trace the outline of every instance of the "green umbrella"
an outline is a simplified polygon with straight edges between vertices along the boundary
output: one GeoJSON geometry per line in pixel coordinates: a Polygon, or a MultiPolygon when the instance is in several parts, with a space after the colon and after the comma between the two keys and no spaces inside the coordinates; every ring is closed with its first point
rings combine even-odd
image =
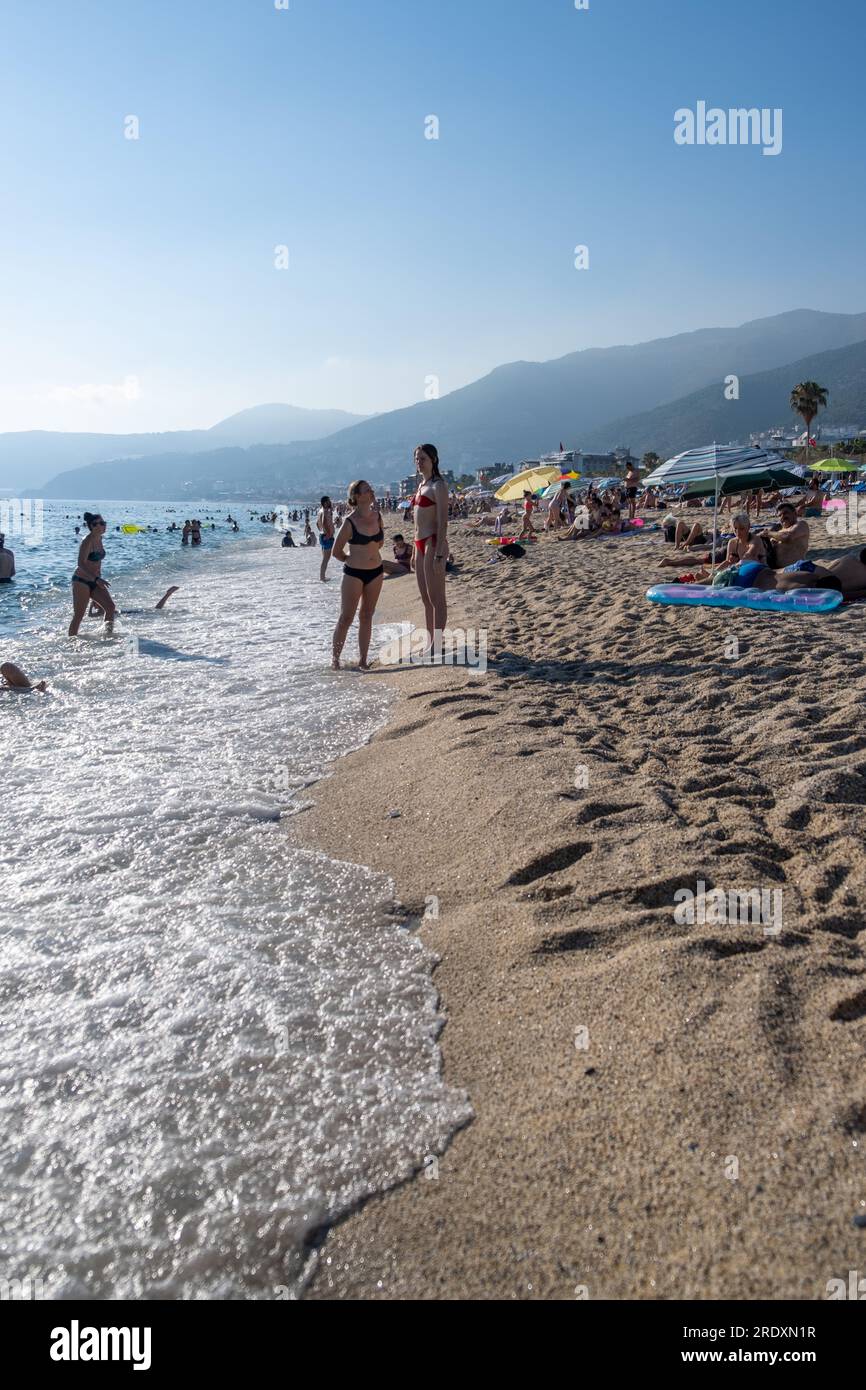
{"type": "Polygon", "coordinates": [[[848,472],[855,471],[850,461],[848,462],[835,458],[827,458],[816,463],[808,465],[811,471],[832,472],[848,472]]]}
{"type": "MultiPolygon", "coordinates": [[[[761,488],[786,487],[802,487],[804,483],[803,477],[780,465],[761,470],[753,469],[747,472],[725,474],[719,480],[718,495],[726,495],[741,493],[761,488]]],[[[685,499],[697,498],[714,495],[716,491],[716,483],[714,479],[708,478],[690,483],[682,494],[685,499]]]]}

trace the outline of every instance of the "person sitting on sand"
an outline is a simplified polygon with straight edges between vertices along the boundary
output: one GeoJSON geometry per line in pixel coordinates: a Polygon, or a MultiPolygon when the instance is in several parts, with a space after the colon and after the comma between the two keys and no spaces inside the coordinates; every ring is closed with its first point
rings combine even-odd
{"type": "Polygon", "coordinates": [[[43,679],[34,685],[30,679],[18,666],[10,662],[5,662],[0,667],[0,692],[19,691],[36,691],[45,692],[48,688],[46,683],[43,679]]]}
{"type": "Polygon", "coordinates": [[[702,523],[698,521],[690,525],[686,519],[681,519],[676,522],[674,541],[676,550],[684,550],[698,545],[703,546],[708,545],[710,537],[705,533],[702,523]]]}
{"type": "Polygon", "coordinates": [[[587,503],[583,503],[576,508],[573,523],[562,535],[556,537],[557,540],[575,540],[596,533],[600,530],[603,508],[594,494],[587,503]]]}
{"type": "Polygon", "coordinates": [[[398,533],[393,537],[392,548],[394,557],[393,561],[387,560],[382,561],[385,574],[389,576],[401,576],[411,573],[414,548],[407,542],[402,534],[398,533]]]}
{"type": "Polygon", "coordinates": [[[772,569],[782,569],[798,560],[805,559],[809,547],[810,529],[806,520],[797,516],[796,508],[793,502],[785,499],[777,508],[780,524],[773,528],[760,532],[767,551],[767,562],[772,569]]]}
{"type": "Polygon", "coordinates": [[[606,501],[602,506],[599,527],[600,533],[619,534],[624,527],[618,505],[606,501]]]}
{"type": "Polygon", "coordinates": [[[797,516],[804,517],[820,518],[822,514],[823,494],[818,480],[814,476],[809,480],[808,489],[797,505],[797,516]]]}
{"type": "MultiPolygon", "coordinates": [[[[715,562],[726,566],[733,566],[748,560],[754,560],[766,564],[766,550],[762,539],[756,532],[753,536],[750,527],[750,519],[748,513],[741,511],[734,514],[732,521],[734,536],[728,539],[726,544],[717,544],[715,555],[715,562]]],[[[710,566],[713,562],[713,554],[711,550],[692,557],[700,567],[710,566]]],[[[683,556],[671,556],[660,559],[659,564],[663,567],[680,567],[683,563],[683,556]]]]}

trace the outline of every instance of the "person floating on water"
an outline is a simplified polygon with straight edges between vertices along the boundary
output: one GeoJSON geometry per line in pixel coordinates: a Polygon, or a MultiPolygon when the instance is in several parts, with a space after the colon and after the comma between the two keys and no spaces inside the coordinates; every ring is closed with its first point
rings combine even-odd
{"type": "Polygon", "coordinates": [[[116,608],[109,592],[107,584],[101,577],[101,565],[105,557],[104,542],[106,522],[100,515],[86,512],[83,519],[89,531],[80,544],[76,571],[72,577],[73,618],[68,631],[70,636],[77,636],[82,621],[91,603],[103,612],[106,629],[111,632],[116,614],[116,608]]]}
{"type": "MultiPolygon", "coordinates": [[[[174,593],[178,591],[178,586],[172,584],[155,605],[155,610],[161,610],[166,604],[168,600],[174,593]]],[[[124,609],[120,616],[139,616],[146,612],[152,610],[130,609],[124,609]]],[[[97,616],[100,610],[92,603],[89,612],[89,616],[97,616]]]]}
{"type": "Polygon", "coordinates": [[[334,542],[333,551],[335,558],[345,564],[341,590],[341,610],[333,636],[333,670],[339,670],[342,650],[360,601],[359,632],[359,669],[369,670],[369,649],[374,611],[382,587],[384,570],[380,555],[384,534],[382,518],[372,487],[363,479],[352,483],[348,490],[348,500],[352,509],[342,524],[334,542]]]}

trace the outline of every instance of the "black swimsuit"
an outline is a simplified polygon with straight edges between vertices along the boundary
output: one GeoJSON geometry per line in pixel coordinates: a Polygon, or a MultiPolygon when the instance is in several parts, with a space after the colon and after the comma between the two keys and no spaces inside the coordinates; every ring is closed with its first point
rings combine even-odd
{"type": "MultiPolygon", "coordinates": [[[[370,569],[361,569],[344,563],[344,574],[360,580],[365,586],[383,574],[385,569],[383,565],[370,569]]],[[[352,530],[350,545],[365,545],[371,543],[381,544],[384,539],[384,530],[382,525],[380,512],[380,523],[379,530],[372,535],[367,536],[357,530],[353,520],[349,519],[352,530]]]]}
{"type": "MultiPolygon", "coordinates": [[[[76,573],[72,577],[72,582],[78,582],[86,585],[93,593],[100,578],[92,580],[76,573]]],[[[88,560],[92,563],[101,562],[105,557],[105,551],[104,550],[93,551],[88,554],[88,560]]]]}

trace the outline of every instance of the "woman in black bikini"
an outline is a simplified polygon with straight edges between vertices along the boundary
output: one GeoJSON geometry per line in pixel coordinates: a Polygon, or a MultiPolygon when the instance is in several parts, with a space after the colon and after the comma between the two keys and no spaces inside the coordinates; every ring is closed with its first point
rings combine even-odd
{"type": "Polygon", "coordinates": [[[348,503],[353,508],[342,523],[333,546],[333,556],[345,565],[341,591],[342,606],[333,637],[333,670],[339,670],[342,650],[360,601],[359,632],[360,670],[369,670],[368,657],[374,611],[381,590],[384,572],[380,552],[384,537],[384,528],[373,490],[365,480],[352,482],[348,490],[348,503]]]}
{"type": "Polygon", "coordinates": [[[83,516],[89,532],[80,544],[77,568],[72,577],[73,618],[68,631],[70,636],[76,636],[91,602],[103,611],[107,630],[111,632],[116,610],[105,581],[101,577],[101,563],[105,557],[104,542],[106,524],[101,515],[87,512],[83,516]]]}
{"type": "Polygon", "coordinates": [[[448,505],[448,485],[440,475],[438,451],[433,444],[423,444],[415,449],[415,466],[422,479],[413,498],[416,554],[415,570],[419,591],[425,609],[425,622],[431,649],[435,644],[435,632],[441,633],[447,626],[446,580],[448,505]]]}

